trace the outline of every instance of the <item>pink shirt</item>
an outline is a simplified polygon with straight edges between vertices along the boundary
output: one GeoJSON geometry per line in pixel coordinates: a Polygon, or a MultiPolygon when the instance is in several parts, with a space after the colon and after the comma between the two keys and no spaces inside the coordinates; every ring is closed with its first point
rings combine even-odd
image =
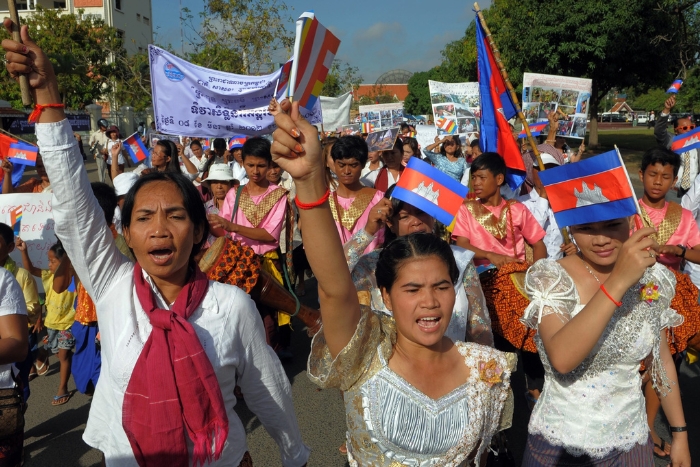
{"type": "MultiPolygon", "coordinates": [[[[511,207],[514,235],[511,233],[510,222],[506,222],[508,233],[502,241],[492,235],[473,217],[464,204],[459,208],[452,236],[455,240],[459,237],[467,238],[474,247],[490,252],[510,257],[514,257],[513,236],[515,235],[516,257],[521,260],[525,260],[525,242],[532,245],[544,238],[545,232],[531,213],[522,203],[516,202],[511,207]]],[[[498,219],[507,201],[503,199],[499,206],[493,206],[483,205],[498,219]]],[[[491,264],[487,260],[481,260],[473,259],[476,266],[491,264]]]]}
{"type": "MultiPolygon", "coordinates": [[[[692,212],[687,209],[683,208],[679,225],[667,242],[668,245],[682,245],[690,249],[694,248],[696,245],[700,244],[700,232],[693,216],[692,212]]],[[[650,219],[656,228],[659,226],[665,217],[669,203],[667,201],[662,209],[655,209],[650,207],[640,199],[639,204],[643,205],[650,219]]],[[[673,255],[660,255],[657,261],[668,267],[675,270],[679,270],[682,259],[673,255]]]]}
{"type": "MultiPolygon", "coordinates": [[[[274,250],[279,246],[279,240],[284,221],[287,197],[283,196],[263,219],[257,227],[264,229],[275,239],[274,243],[261,242],[256,240],[252,240],[237,233],[229,233],[232,239],[237,240],[253,249],[255,253],[261,255],[274,250]]],[[[237,212],[232,219],[232,213],[236,198],[236,189],[231,189],[227,194],[219,214],[223,218],[241,226],[248,227],[255,227],[248,221],[239,204],[237,212]]],[[[271,183],[263,195],[250,196],[254,204],[259,205],[263,198],[279,186],[271,183]]]]}
{"type": "MultiPolygon", "coordinates": [[[[368,221],[369,214],[372,207],[380,201],[384,196],[384,192],[377,190],[373,198],[363,213],[358,219],[351,231],[347,230],[341,223],[336,222],[336,226],[342,243],[344,244],[351,239],[354,234],[364,229],[368,221]]],[[[379,245],[383,244],[384,238],[384,229],[380,229],[376,234],[373,240],[364,251],[364,253],[368,253],[376,249],[379,245]]],[[[337,195],[338,204],[344,209],[349,209],[355,198],[345,198],[337,195]]]]}

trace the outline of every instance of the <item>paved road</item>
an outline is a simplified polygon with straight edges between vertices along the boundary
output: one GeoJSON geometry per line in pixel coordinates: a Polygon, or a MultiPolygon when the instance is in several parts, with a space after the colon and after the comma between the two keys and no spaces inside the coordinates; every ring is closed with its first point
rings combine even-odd
{"type": "MultiPolygon", "coordinates": [[[[51,398],[55,395],[59,380],[57,359],[52,357],[49,375],[31,381],[32,392],[27,413],[25,435],[26,467],[78,467],[100,466],[100,453],[88,447],[81,438],[88,415],[91,398],[78,393],[65,406],[51,407],[51,398]]],[[[303,439],[312,449],[310,466],[343,467],[348,465],[346,459],[336,450],[344,439],[345,427],[343,406],[339,392],[334,390],[320,390],[310,382],[305,373],[306,361],[310,342],[300,322],[296,322],[292,342],[295,358],[291,363],[284,365],[292,386],[294,402],[303,439]]],[[[681,366],[680,386],[684,397],[685,414],[688,420],[691,454],[697,460],[700,456],[700,365],[681,366]]],[[[256,466],[272,467],[281,465],[279,454],[275,444],[267,434],[257,418],[249,411],[244,402],[237,405],[236,409],[247,430],[249,447],[256,466]]],[[[518,461],[524,449],[529,414],[523,396],[525,391],[523,374],[520,370],[512,378],[516,404],[513,427],[508,432],[510,446],[518,461]]],[[[317,302],[314,279],[307,282],[307,294],[302,301],[312,306],[317,302]]],[[[656,426],[666,439],[670,439],[660,416],[656,426]]],[[[95,177],[94,164],[87,164],[91,179],[95,177]]],[[[68,388],[75,388],[71,380],[68,388]]],[[[657,466],[662,467],[663,463],[657,461],[657,466]]]]}

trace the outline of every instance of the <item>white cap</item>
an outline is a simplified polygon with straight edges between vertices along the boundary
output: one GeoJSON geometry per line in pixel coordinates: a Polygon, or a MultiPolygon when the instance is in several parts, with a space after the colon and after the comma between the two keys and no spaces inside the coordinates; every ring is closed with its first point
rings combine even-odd
{"type": "Polygon", "coordinates": [[[127,193],[136,182],[140,176],[132,172],[126,172],[119,175],[113,179],[113,183],[115,190],[117,196],[123,196],[127,194],[127,193]]]}
{"type": "Polygon", "coordinates": [[[209,170],[208,177],[204,180],[208,182],[213,181],[233,181],[234,179],[231,167],[227,164],[220,163],[216,163],[211,166],[209,170]]]}
{"type": "MultiPolygon", "coordinates": [[[[542,161],[543,165],[552,164],[559,166],[560,162],[552,155],[548,153],[540,153],[540,158],[542,161]]],[[[538,163],[536,158],[535,157],[534,164],[536,166],[538,166],[538,163]]]]}

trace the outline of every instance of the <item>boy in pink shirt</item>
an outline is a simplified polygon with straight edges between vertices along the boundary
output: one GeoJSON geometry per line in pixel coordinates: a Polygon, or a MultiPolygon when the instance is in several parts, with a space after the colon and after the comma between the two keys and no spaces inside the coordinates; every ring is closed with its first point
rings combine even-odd
{"type": "Polygon", "coordinates": [[[491,264],[498,268],[505,264],[516,261],[525,260],[525,242],[532,247],[534,261],[547,257],[547,252],[543,240],[545,233],[535,218],[524,205],[514,200],[506,200],[501,197],[500,186],[504,183],[506,168],[504,161],[497,153],[489,152],[482,154],[474,160],[471,167],[472,191],[476,196],[475,200],[468,199],[461,207],[457,215],[452,236],[457,245],[475,253],[474,262],[477,267],[491,264]]]}
{"type": "MultiPolygon", "coordinates": [[[[342,243],[348,242],[356,232],[363,230],[367,223],[371,209],[376,204],[383,198],[384,192],[364,186],[360,181],[362,170],[368,161],[368,148],[366,142],[359,136],[342,136],[333,146],[331,150],[331,157],[334,163],[334,170],[338,178],[338,186],[336,190],[329,198],[329,202],[333,217],[342,243]]],[[[371,252],[384,242],[384,229],[380,229],[375,235],[374,239],[363,253],[371,252]]]]}

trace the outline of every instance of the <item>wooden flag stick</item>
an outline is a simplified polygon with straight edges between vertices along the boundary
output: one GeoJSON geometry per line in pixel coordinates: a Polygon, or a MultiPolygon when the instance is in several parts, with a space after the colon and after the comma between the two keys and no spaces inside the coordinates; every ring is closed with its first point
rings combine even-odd
{"type": "Polygon", "coordinates": [[[0,129],[0,133],[4,134],[12,138],[30,145],[35,146],[37,145],[34,143],[32,143],[13,134],[1,128],[0,129]]]}
{"type": "MultiPolygon", "coordinates": [[[[12,22],[12,39],[21,43],[19,16],[17,10],[15,0],[8,0],[8,5],[10,14],[10,18],[12,22]]],[[[22,102],[25,107],[30,107],[32,104],[32,100],[27,75],[19,75],[19,80],[22,102]]]]}
{"type": "Polygon", "coordinates": [[[510,80],[501,58],[500,53],[493,39],[482,12],[479,7],[478,3],[474,3],[474,9],[485,33],[487,41],[491,50],[500,73],[510,94],[511,98],[516,109],[518,118],[521,122],[525,131],[532,150],[537,160],[540,170],[545,170],[545,168],[538,151],[536,142],[533,137],[526,119],[523,113],[516,93],[510,80]]]}

